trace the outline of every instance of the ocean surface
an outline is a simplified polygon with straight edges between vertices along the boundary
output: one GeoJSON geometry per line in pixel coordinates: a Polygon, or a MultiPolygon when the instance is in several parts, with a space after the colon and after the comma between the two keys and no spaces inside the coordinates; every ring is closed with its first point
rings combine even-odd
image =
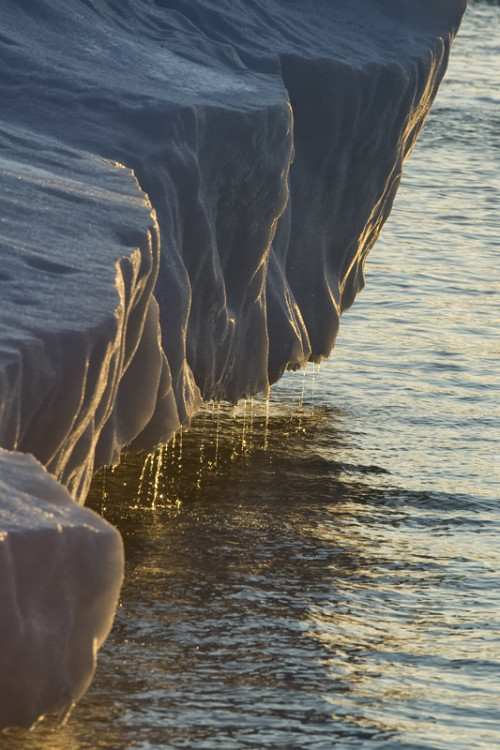
{"type": "Polygon", "coordinates": [[[127,573],[113,632],[101,652],[95,681],[62,729],[50,719],[28,735],[15,731],[0,737],[1,750],[67,750],[188,748],[192,750],[238,750],[245,748],[324,750],[490,750],[500,747],[500,221],[500,7],[471,3],[453,51],[448,74],[410,160],[391,216],[366,265],[366,288],[343,318],[336,349],[329,360],[302,373],[289,373],[265,397],[232,407],[209,404],[195,420],[192,429],[155,455],[128,458],[118,470],[101,472],[95,479],[89,503],[120,529],[126,547],[127,573]]]}

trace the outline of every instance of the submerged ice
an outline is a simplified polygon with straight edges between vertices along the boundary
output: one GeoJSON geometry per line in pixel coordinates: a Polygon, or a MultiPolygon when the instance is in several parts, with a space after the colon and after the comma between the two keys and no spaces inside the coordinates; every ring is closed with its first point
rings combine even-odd
{"type": "Polygon", "coordinates": [[[150,449],[187,424],[203,399],[235,400],[267,389],[283,372],[330,355],[342,315],[362,288],[364,262],[390,211],[405,159],[411,150],[445,71],[450,46],[466,4],[460,0],[317,0],[313,2],[202,0],[55,0],[33,3],[5,0],[0,39],[2,109],[0,113],[0,506],[0,634],[0,726],[28,726],[49,711],[64,711],[83,693],[93,674],[96,651],[110,627],[123,571],[119,535],[93,513],[82,507],[94,469],[118,461],[121,449],[150,449]]]}

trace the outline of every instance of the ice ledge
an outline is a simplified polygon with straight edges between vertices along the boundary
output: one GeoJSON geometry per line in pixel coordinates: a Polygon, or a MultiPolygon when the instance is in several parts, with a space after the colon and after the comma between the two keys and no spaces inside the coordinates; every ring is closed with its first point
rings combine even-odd
{"type": "Polygon", "coordinates": [[[26,726],[45,711],[62,710],[84,690],[94,667],[94,649],[108,629],[121,573],[119,544],[113,532],[70,499],[83,500],[95,466],[117,461],[122,447],[151,447],[187,423],[202,397],[233,400],[268,388],[285,370],[328,356],[337,335],[340,316],[363,285],[363,263],[390,211],[404,160],[410,152],[445,71],[450,45],[466,4],[460,0],[314,0],[308,4],[271,0],[264,5],[218,0],[53,0],[36,4],[4,0],[0,41],[2,111],[0,115],[0,447],[0,537],[2,594],[0,667],[0,727],[15,723],[26,726]],[[100,602],[75,641],[69,635],[69,624],[85,600],[100,602]],[[44,669],[43,654],[54,647],[55,622],[69,636],[67,653],[53,652],[53,670],[44,669]],[[73,611],[58,589],[56,570],[69,563],[65,591],[74,591],[73,611]],[[38,694],[21,699],[22,686],[34,681],[39,667],[48,675],[38,694]],[[16,678],[10,659],[12,639],[24,638],[16,653],[27,655],[16,678]],[[37,598],[26,575],[33,566],[47,599],[37,598]],[[95,544],[106,561],[99,575],[87,553],[95,544]],[[83,595],[80,585],[87,567],[92,585],[83,595]]]}
{"type": "Polygon", "coordinates": [[[28,728],[47,712],[57,712],[62,718],[87,689],[95,670],[97,650],[108,635],[113,619],[123,575],[123,551],[119,533],[94,512],[75,503],[67,491],[32,456],[0,450],[0,488],[2,528],[0,532],[0,728],[12,725],[28,728]]]}
{"type": "Polygon", "coordinates": [[[77,500],[84,501],[95,466],[118,461],[122,447],[146,432],[148,444],[168,439],[180,427],[168,365],[160,345],[157,303],[153,295],[159,264],[159,235],[155,215],[129,169],[18,129],[15,134],[0,130],[0,228],[2,310],[0,314],[0,445],[8,449],[34,454],[77,500]]]}

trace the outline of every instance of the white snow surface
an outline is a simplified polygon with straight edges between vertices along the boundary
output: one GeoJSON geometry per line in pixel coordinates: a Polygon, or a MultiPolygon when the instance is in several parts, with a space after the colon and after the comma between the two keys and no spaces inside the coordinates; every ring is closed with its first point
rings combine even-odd
{"type": "Polygon", "coordinates": [[[150,449],[187,424],[203,399],[236,400],[267,389],[284,371],[330,355],[342,314],[363,286],[363,263],[391,209],[404,161],[411,150],[446,69],[450,46],[466,4],[460,0],[176,0],[3,0],[0,36],[0,502],[0,726],[29,725],[48,711],[64,711],[85,689],[93,673],[96,650],[110,627],[121,576],[121,549],[117,532],[81,506],[96,467],[117,462],[122,449],[150,449]]]}

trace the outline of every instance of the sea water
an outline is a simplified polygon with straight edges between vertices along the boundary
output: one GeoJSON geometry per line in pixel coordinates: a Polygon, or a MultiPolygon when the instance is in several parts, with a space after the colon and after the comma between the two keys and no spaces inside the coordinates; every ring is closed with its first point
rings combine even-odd
{"type": "Polygon", "coordinates": [[[94,482],[90,503],[119,527],[124,539],[128,569],[114,628],[101,652],[95,682],[62,729],[50,721],[29,735],[11,734],[0,738],[0,746],[14,750],[152,749],[235,750],[242,748],[404,750],[491,750],[500,746],[500,343],[498,325],[500,317],[500,96],[500,7],[476,2],[470,6],[454,49],[449,72],[405,173],[393,212],[366,265],[366,288],[344,318],[334,355],[319,367],[288,375],[264,398],[233,407],[207,405],[188,432],[154,455],[128,458],[119,470],[101,472],[94,482]]]}

